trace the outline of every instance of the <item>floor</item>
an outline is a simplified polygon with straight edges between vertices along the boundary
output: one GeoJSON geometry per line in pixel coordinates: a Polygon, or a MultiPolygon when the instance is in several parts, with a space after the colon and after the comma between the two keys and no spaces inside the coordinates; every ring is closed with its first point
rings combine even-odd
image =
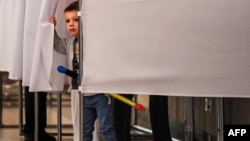
{"type": "MultiPolygon", "coordinates": [[[[18,97],[19,96],[12,93],[4,93],[2,103],[2,109],[1,113],[2,117],[1,118],[0,137],[0,141],[23,141],[22,130],[23,123],[20,120],[20,114],[18,97]]],[[[57,102],[54,95],[50,96],[48,96],[47,113],[47,122],[48,126],[46,130],[53,135],[57,137],[57,107],[57,102]]],[[[66,112],[70,111],[69,98],[66,98],[69,96],[63,96],[62,99],[63,100],[62,105],[63,110],[62,113],[62,127],[63,125],[62,132],[62,140],[65,141],[72,141],[72,132],[71,119],[68,113],[67,115],[66,112]]]]}
{"type": "MultiPolygon", "coordinates": [[[[20,85],[19,81],[12,81],[7,79],[6,75],[2,75],[0,86],[0,91],[1,97],[0,102],[0,141],[23,141],[22,130],[23,122],[24,121],[20,119],[25,117],[23,115],[24,110],[21,111],[20,104],[19,99],[20,101],[20,85]]],[[[62,94],[62,128],[61,135],[62,141],[73,141],[72,134],[71,118],[70,109],[70,96],[67,94],[62,94]]],[[[48,126],[46,130],[50,133],[56,137],[58,137],[57,114],[57,94],[48,94],[47,107],[48,107],[47,114],[47,122],[48,126]]],[[[133,141],[152,141],[152,137],[151,134],[142,131],[132,127],[131,132],[133,141]]]]}
{"type": "MultiPolygon", "coordinates": [[[[14,102],[15,101],[9,102],[4,101],[3,105],[4,104],[2,112],[2,122],[0,130],[0,141],[23,141],[22,131],[20,127],[19,112],[18,106],[13,104],[14,102]]],[[[56,104],[55,106],[54,102],[48,104],[48,115],[47,113],[48,120],[48,124],[47,131],[53,135],[57,137],[57,109],[56,104]]],[[[62,141],[73,141],[72,134],[71,120],[69,116],[66,116],[66,114],[62,113],[62,127],[63,125],[62,132],[62,141]]],[[[134,129],[131,130],[132,134],[132,140],[135,141],[152,141],[152,139],[151,135],[143,133],[144,132],[137,131],[134,129]]],[[[63,108],[63,112],[69,111],[70,107],[65,104],[64,104],[63,108]]],[[[66,104],[66,101],[62,102],[66,104]]]]}

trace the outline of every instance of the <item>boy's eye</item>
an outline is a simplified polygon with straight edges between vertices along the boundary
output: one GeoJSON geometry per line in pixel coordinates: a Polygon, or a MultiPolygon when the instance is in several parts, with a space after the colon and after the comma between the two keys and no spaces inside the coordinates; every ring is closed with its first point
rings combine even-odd
{"type": "Polygon", "coordinates": [[[69,23],[71,21],[69,20],[65,20],[66,23],[69,23]]]}
{"type": "Polygon", "coordinates": [[[78,17],[77,19],[74,20],[78,22],[78,17]]]}

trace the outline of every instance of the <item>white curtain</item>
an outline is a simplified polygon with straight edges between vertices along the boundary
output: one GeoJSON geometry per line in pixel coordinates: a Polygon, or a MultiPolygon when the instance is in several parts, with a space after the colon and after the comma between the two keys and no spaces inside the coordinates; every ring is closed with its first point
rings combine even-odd
{"type": "Polygon", "coordinates": [[[13,39],[14,40],[9,42],[13,45],[10,47],[14,48],[11,50],[10,56],[8,56],[10,60],[9,65],[9,75],[8,75],[10,79],[19,80],[23,79],[22,78],[22,74],[23,54],[23,40],[24,24],[24,20],[25,10],[26,0],[19,0],[15,1],[15,7],[16,5],[15,11],[12,11],[14,15],[13,19],[11,18],[13,22],[13,27],[12,27],[15,33],[12,35],[13,39]]]}
{"type": "Polygon", "coordinates": [[[70,35],[66,31],[63,15],[63,11],[66,6],[74,0],[62,0],[64,1],[52,0],[1,0],[0,5],[0,71],[5,71],[9,72],[9,79],[22,80],[24,86],[30,86],[30,90],[35,91],[57,91],[62,89],[64,82],[64,76],[57,71],[57,65],[64,65],[65,61],[65,56],[58,54],[53,51],[53,44],[54,26],[49,23],[49,16],[56,15],[57,24],[56,28],[59,35],[64,38],[70,35]]]}
{"type": "Polygon", "coordinates": [[[57,66],[61,65],[65,66],[66,60],[66,56],[57,53],[53,51],[53,43],[54,31],[55,29],[53,24],[49,23],[49,19],[51,16],[55,16],[58,24],[56,25],[58,33],[62,38],[69,36],[66,31],[65,22],[63,16],[64,15],[63,10],[72,0],[65,1],[51,0],[43,0],[41,6],[41,10],[38,23],[38,27],[36,40],[34,53],[31,71],[30,84],[30,91],[59,91],[63,90],[64,82],[64,76],[57,71],[57,66]]]}
{"type": "Polygon", "coordinates": [[[244,0],[239,1],[231,0],[211,0],[207,1],[193,0],[188,1],[176,0],[159,0],[155,1],[143,0],[83,0],[83,9],[82,9],[84,33],[83,40],[84,53],[83,68],[83,77],[81,88],[85,93],[108,92],[146,94],[172,95],[176,96],[221,97],[250,97],[250,0],[244,0]]]}
{"type": "Polygon", "coordinates": [[[12,43],[14,42],[14,28],[13,28],[15,23],[12,20],[16,18],[15,14],[16,8],[16,0],[1,0],[0,9],[0,49],[0,71],[9,71],[9,66],[11,58],[11,53],[13,49],[12,43]]]}
{"type": "Polygon", "coordinates": [[[49,21],[49,17],[54,16],[55,12],[58,2],[58,0],[43,0],[41,6],[41,10],[39,18],[37,34],[35,45],[34,53],[31,70],[30,85],[30,91],[49,90],[53,89],[52,88],[52,82],[50,82],[50,76],[53,58],[53,45],[54,29],[54,25],[50,24],[49,21]]]}
{"type": "Polygon", "coordinates": [[[31,0],[26,0],[26,1],[25,20],[23,40],[23,74],[22,80],[23,86],[29,86],[30,83],[31,71],[33,57],[35,46],[36,39],[37,35],[38,24],[42,0],[35,0],[37,1],[31,0]]]}

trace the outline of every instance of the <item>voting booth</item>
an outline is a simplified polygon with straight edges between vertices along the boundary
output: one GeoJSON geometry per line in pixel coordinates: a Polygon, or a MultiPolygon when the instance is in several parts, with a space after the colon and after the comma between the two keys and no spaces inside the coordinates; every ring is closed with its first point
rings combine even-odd
{"type": "MultiPolygon", "coordinates": [[[[82,68],[80,91],[86,93],[107,93],[159,95],[182,97],[187,97],[187,106],[191,114],[193,107],[192,102],[194,97],[217,97],[218,126],[223,126],[223,117],[219,114],[223,112],[223,98],[250,98],[250,92],[250,1],[246,0],[237,1],[231,0],[213,0],[207,1],[193,0],[189,1],[173,0],[159,0],[155,1],[145,0],[80,0],[79,16],[82,20],[81,24],[82,38],[82,68]]],[[[56,67],[64,62],[64,57],[53,52],[53,25],[49,24],[47,20],[52,14],[62,18],[62,8],[72,1],[48,0],[39,1],[25,0],[1,0],[0,25],[0,71],[9,71],[10,79],[23,80],[23,86],[29,86],[33,92],[42,91],[59,92],[63,87],[64,77],[56,72],[56,67]],[[15,20],[4,18],[7,14],[15,20]],[[21,14],[25,15],[24,19],[20,18],[21,14]],[[16,42],[12,42],[14,38],[16,42]]],[[[60,34],[66,37],[66,32],[62,29],[60,34]]]]}

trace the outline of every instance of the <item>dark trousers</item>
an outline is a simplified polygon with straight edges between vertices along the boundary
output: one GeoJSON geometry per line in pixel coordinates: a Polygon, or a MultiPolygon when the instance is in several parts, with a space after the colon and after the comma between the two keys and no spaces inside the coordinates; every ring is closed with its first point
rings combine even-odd
{"type": "MultiPolygon", "coordinates": [[[[35,126],[35,108],[34,110],[35,105],[34,94],[36,93],[30,92],[29,91],[29,87],[25,87],[25,118],[24,131],[24,135],[27,136],[34,136],[35,126]]],[[[38,92],[39,102],[39,122],[38,120],[39,133],[41,133],[41,134],[45,132],[45,128],[47,125],[47,112],[46,107],[47,93],[43,92],[38,92]]]]}
{"type": "MultiPolygon", "coordinates": [[[[149,105],[150,119],[153,135],[154,141],[171,141],[171,137],[169,124],[168,109],[168,97],[164,96],[150,95],[149,100],[149,105]]],[[[114,118],[116,131],[117,141],[131,141],[130,129],[131,117],[131,106],[129,106],[116,99],[114,99],[114,118]]],[[[130,99],[134,98],[132,94],[125,94],[127,95],[122,95],[130,99]]]]}

